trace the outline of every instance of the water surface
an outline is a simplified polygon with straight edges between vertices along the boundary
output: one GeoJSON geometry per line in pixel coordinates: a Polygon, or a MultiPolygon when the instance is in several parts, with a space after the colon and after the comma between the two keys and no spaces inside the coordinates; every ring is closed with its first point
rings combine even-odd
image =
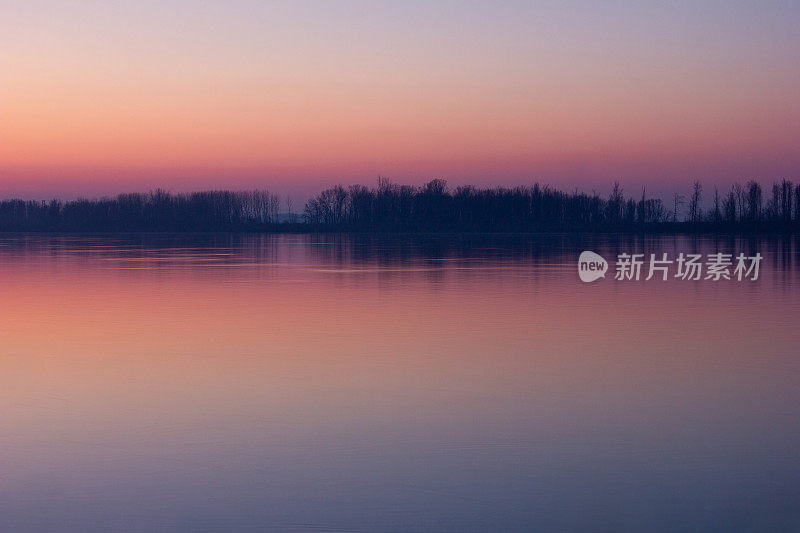
{"type": "Polygon", "coordinates": [[[799,530],[800,469],[800,243],[796,238],[720,239],[677,237],[472,236],[384,237],[217,235],[83,236],[9,235],[0,237],[0,531],[208,531],[231,530],[407,531],[560,530],[594,531],[799,530]],[[619,253],[760,252],[764,257],[758,282],[614,281],[612,276],[588,285],[578,280],[576,258],[586,248],[612,259],[619,253]]]}

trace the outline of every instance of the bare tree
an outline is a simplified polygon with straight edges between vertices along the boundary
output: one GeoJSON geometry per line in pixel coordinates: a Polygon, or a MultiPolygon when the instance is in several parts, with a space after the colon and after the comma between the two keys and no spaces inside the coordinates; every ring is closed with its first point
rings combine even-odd
{"type": "Polygon", "coordinates": [[[673,198],[673,208],[672,221],[677,223],[678,219],[678,209],[684,205],[685,201],[685,197],[678,193],[674,193],[673,198]]]}
{"type": "Polygon", "coordinates": [[[619,183],[620,182],[615,182],[613,186],[607,204],[606,215],[609,221],[619,221],[622,217],[622,212],[624,201],[623,190],[619,183]]]}
{"type": "Polygon", "coordinates": [[[693,185],[691,199],[690,198],[689,211],[690,219],[692,223],[697,223],[701,217],[701,212],[700,203],[702,192],[702,186],[700,182],[696,180],[693,185]]]}
{"type": "Polygon", "coordinates": [[[781,183],[781,218],[784,223],[788,223],[792,217],[792,204],[793,182],[783,179],[781,183]]]}
{"type": "Polygon", "coordinates": [[[290,196],[286,196],[286,201],[288,216],[288,221],[293,224],[297,222],[297,218],[293,210],[294,203],[292,198],[290,196]]]}
{"type": "Polygon", "coordinates": [[[734,183],[732,192],[736,199],[736,203],[737,219],[741,221],[745,220],[746,216],[747,208],[746,209],[747,201],[747,194],[745,190],[739,183],[734,183]]]}
{"type": "Polygon", "coordinates": [[[760,185],[752,180],[747,183],[747,217],[750,222],[756,222],[761,219],[762,211],[762,190],[760,185]]]}

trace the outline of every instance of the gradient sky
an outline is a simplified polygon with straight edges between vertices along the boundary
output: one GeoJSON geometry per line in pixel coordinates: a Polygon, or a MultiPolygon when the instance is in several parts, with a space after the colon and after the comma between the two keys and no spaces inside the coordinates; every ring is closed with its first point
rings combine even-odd
{"type": "Polygon", "coordinates": [[[631,194],[644,185],[657,194],[685,187],[695,178],[724,187],[737,180],[800,179],[800,2],[563,2],[301,2],[220,1],[50,2],[0,0],[0,196],[40,197],[112,194],[126,190],[266,187],[301,200],[310,192],[334,183],[373,183],[378,173],[409,184],[443,176],[453,184],[510,185],[542,181],[558,187],[605,190],[617,178],[631,194]]]}

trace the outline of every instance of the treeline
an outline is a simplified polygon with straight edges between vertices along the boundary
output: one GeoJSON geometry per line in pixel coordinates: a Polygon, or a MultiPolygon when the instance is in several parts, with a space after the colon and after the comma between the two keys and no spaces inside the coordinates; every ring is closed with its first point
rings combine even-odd
{"type": "Polygon", "coordinates": [[[174,194],[161,190],[145,193],[121,194],[114,198],[105,198],[92,200],[82,199],[64,202],[57,200],[47,202],[10,200],[0,202],[0,231],[52,231],[75,232],[161,231],[250,231],[265,230],[277,223],[280,201],[278,196],[261,190],[237,192],[225,191],[209,191],[184,194],[174,194]]]}
{"type": "Polygon", "coordinates": [[[751,181],[744,185],[736,184],[724,196],[714,189],[711,209],[703,209],[703,188],[700,182],[695,182],[688,198],[676,193],[668,206],[661,198],[647,198],[644,189],[639,198],[625,197],[619,184],[615,183],[609,197],[580,192],[568,193],[537,184],[527,187],[481,189],[465,185],[449,191],[446,181],[435,179],[421,187],[398,185],[380,177],[376,189],[354,184],[348,188],[338,186],[325,190],[306,204],[304,214],[305,221],[312,226],[328,230],[375,231],[480,231],[653,230],[725,231],[748,230],[796,231],[800,226],[800,189],[787,180],[773,184],[770,198],[766,199],[759,182],[751,181]]]}
{"type": "Polygon", "coordinates": [[[687,196],[676,194],[666,203],[660,198],[648,198],[644,190],[638,198],[626,197],[618,182],[606,198],[594,193],[568,193],[538,184],[511,188],[480,188],[465,185],[451,190],[444,180],[435,179],[420,187],[395,184],[379,177],[377,187],[338,186],[325,190],[307,202],[302,217],[291,214],[291,202],[287,199],[287,212],[281,213],[281,202],[278,196],[262,190],[237,192],[215,191],[175,194],[160,190],[144,194],[128,194],[94,200],[48,201],[5,200],[0,202],[0,231],[105,232],[179,231],[259,231],[396,232],[452,231],[465,232],[586,231],[776,231],[796,232],[800,229],[800,187],[787,180],[774,183],[766,193],[756,181],[735,185],[723,195],[716,189],[705,199],[702,185],[696,181],[687,196]]]}

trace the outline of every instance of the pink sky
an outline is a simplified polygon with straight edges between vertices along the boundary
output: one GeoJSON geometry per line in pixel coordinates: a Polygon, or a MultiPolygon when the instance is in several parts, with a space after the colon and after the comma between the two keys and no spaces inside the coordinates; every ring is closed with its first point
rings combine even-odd
{"type": "Polygon", "coordinates": [[[403,2],[215,2],[26,2],[0,1],[0,62],[4,65],[0,88],[0,197],[92,196],[159,187],[175,190],[264,187],[301,200],[311,192],[334,183],[373,183],[378,173],[409,184],[443,176],[453,184],[508,185],[542,182],[566,189],[605,190],[618,179],[630,194],[644,186],[657,195],[684,188],[695,179],[725,187],[735,180],[800,179],[800,68],[796,59],[800,6],[765,3],[616,3],[612,5],[509,2],[403,2]]]}

